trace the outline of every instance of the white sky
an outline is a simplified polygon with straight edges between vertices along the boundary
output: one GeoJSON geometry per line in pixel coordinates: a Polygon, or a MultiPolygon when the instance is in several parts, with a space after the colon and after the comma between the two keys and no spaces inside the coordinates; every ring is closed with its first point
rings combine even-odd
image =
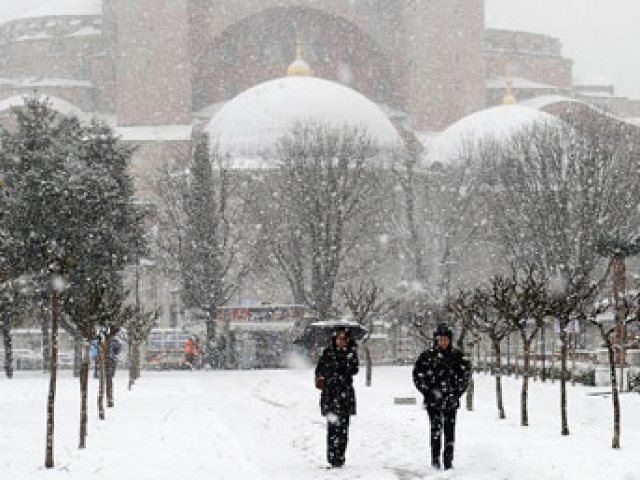
{"type": "MultiPolygon", "coordinates": [[[[618,94],[640,98],[640,0],[485,0],[486,8],[486,23],[487,27],[524,30],[550,34],[560,38],[563,44],[563,53],[574,60],[574,73],[578,81],[597,81],[604,78],[614,83],[618,94]]],[[[14,16],[51,0],[0,0],[0,21],[14,16]]]]}

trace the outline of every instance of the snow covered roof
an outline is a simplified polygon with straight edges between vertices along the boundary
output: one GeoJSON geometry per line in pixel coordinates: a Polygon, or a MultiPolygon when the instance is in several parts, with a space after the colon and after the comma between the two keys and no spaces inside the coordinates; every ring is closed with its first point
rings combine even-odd
{"type": "Polygon", "coordinates": [[[502,105],[478,111],[465,117],[450,126],[429,143],[426,155],[427,166],[435,162],[439,162],[445,165],[455,163],[464,147],[465,142],[481,140],[485,138],[491,138],[502,140],[516,133],[520,130],[539,122],[543,123],[556,121],[554,116],[538,110],[517,105],[502,105]]]}
{"type": "MultiPolygon", "coordinates": [[[[512,77],[512,87],[518,89],[533,89],[554,90],[558,90],[559,87],[549,84],[540,83],[536,82],[523,78],[517,77],[512,77]]],[[[504,90],[506,86],[505,79],[502,77],[496,77],[487,80],[486,82],[487,88],[494,89],[500,89],[504,90]]]]}
{"type": "Polygon", "coordinates": [[[570,102],[571,103],[577,103],[593,108],[592,104],[577,99],[560,95],[542,95],[530,99],[522,100],[519,104],[522,106],[539,110],[542,110],[554,104],[570,102]]]}
{"type": "Polygon", "coordinates": [[[129,141],[188,141],[191,139],[192,125],[159,125],[155,126],[145,126],[115,127],[116,134],[120,136],[122,140],[129,141]]]}
{"type": "Polygon", "coordinates": [[[213,117],[206,128],[212,145],[217,145],[221,152],[229,154],[233,161],[241,163],[245,168],[257,167],[268,168],[263,159],[271,152],[280,138],[288,133],[297,122],[312,122],[338,128],[345,126],[363,128],[383,148],[401,144],[400,136],[380,107],[353,89],[334,82],[314,77],[302,77],[298,76],[275,79],[250,88],[237,96],[222,107],[213,117]]]}
{"type": "Polygon", "coordinates": [[[15,20],[30,18],[37,18],[55,16],[98,16],[102,15],[102,0],[51,0],[43,2],[37,6],[21,12],[19,11],[12,15],[3,19],[4,22],[15,20]]]}
{"type": "MultiPolygon", "coordinates": [[[[57,97],[46,97],[53,109],[63,114],[71,115],[75,115],[82,119],[86,119],[87,114],[74,105],[67,101],[57,97]]],[[[15,107],[23,106],[25,96],[20,95],[17,95],[0,100],[0,112],[3,112],[15,107]]]]}

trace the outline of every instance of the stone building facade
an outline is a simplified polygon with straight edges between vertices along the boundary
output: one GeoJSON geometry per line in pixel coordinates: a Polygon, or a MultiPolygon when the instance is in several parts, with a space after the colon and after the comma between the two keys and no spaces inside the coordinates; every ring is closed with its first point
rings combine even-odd
{"type": "MultiPolygon", "coordinates": [[[[350,86],[399,118],[421,138],[489,105],[502,103],[505,76],[513,77],[514,94],[520,99],[553,94],[577,96],[572,79],[572,61],[562,56],[560,41],[544,35],[484,29],[484,0],[85,0],[51,0],[49,4],[0,25],[0,110],[17,103],[20,96],[35,91],[58,100],[58,104],[107,121],[124,140],[138,147],[131,166],[140,198],[152,197],[153,175],[162,164],[183,161],[190,154],[193,137],[226,102],[255,85],[283,76],[295,55],[297,38],[303,46],[305,58],[316,76],[350,86]]],[[[617,98],[612,93],[599,104],[640,119],[640,103],[617,98]]],[[[165,312],[172,311],[170,296],[159,295],[165,312]]]]}
{"type": "Polygon", "coordinates": [[[230,98],[253,85],[282,75],[294,52],[297,31],[300,36],[308,58],[318,76],[346,83],[379,103],[406,112],[419,130],[437,130],[484,105],[483,0],[445,0],[388,2],[379,0],[344,1],[340,0],[249,0],[245,1],[177,0],[88,0],[96,5],[94,11],[67,12],[39,10],[39,18],[26,16],[0,25],[0,63],[3,73],[2,94],[9,95],[34,89],[63,98],[85,111],[114,116],[118,126],[190,124],[193,113],[230,98]]]}

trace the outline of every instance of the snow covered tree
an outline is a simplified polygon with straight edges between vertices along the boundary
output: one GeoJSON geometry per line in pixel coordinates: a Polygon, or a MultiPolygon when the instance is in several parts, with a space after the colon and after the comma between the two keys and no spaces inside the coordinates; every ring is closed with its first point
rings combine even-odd
{"type": "Polygon", "coordinates": [[[428,230],[424,235],[437,246],[435,252],[438,260],[439,280],[438,292],[444,302],[451,294],[453,284],[462,290],[482,281],[492,255],[491,246],[486,240],[488,223],[487,184],[491,182],[483,165],[483,157],[492,155],[493,149],[497,148],[497,143],[489,139],[473,140],[464,138],[453,158],[446,160],[446,166],[435,163],[425,182],[432,183],[427,190],[427,200],[428,230]],[[484,255],[476,255],[479,250],[484,255]]]}
{"type": "Polygon", "coordinates": [[[341,293],[345,307],[350,314],[352,320],[367,329],[367,333],[363,339],[362,344],[365,355],[366,375],[366,386],[371,386],[372,376],[372,361],[369,347],[367,343],[373,330],[373,321],[386,313],[392,306],[390,302],[383,297],[383,290],[373,281],[361,281],[356,291],[350,284],[342,288],[341,293]]]}
{"type": "Polygon", "coordinates": [[[179,174],[167,172],[162,176],[158,185],[159,205],[158,253],[164,257],[166,270],[180,283],[182,300],[186,307],[200,309],[207,314],[207,351],[210,356],[215,346],[215,329],[216,309],[226,303],[237,290],[248,273],[252,260],[255,237],[248,228],[242,229],[245,217],[243,200],[232,194],[232,178],[224,157],[216,152],[211,156],[207,136],[202,136],[197,141],[187,170],[179,174]]]}
{"type": "Polygon", "coordinates": [[[550,306],[546,290],[546,282],[534,265],[530,265],[523,273],[512,267],[512,273],[507,276],[495,276],[492,280],[492,293],[490,302],[498,315],[504,319],[513,331],[518,332],[522,341],[524,354],[524,367],[521,394],[521,426],[528,426],[528,386],[530,375],[530,361],[531,345],[544,321],[544,317],[549,313],[550,306]]]}
{"type": "Polygon", "coordinates": [[[502,300],[504,293],[503,278],[496,276],[491,279],[491,286],[487,289],[475,288],[473,295],[473,315],[475,327],[478,332],[482,333],[488,337],[493,349],[495,357],[495,362],[496,400],[500,420],[506,418],[504,407],[502,391],[502,355],[501,344],[505,337],[513,331],[513,327],[508,323],[506,319],[496,307],[502,300]]]}
{"type": "MultiPolygon", "coordinates": [[[[458,328],[459,332],[457,343],[458,348],[465,353],[470,364],[473,373],[473,358],[472,354],[475,347],[479,342],[480,337],[475,330],[474,317],[473,292],[469,291],[460,291],[457,296],[449,298],[444,309],[449,312],[458,328]]],[[[466,407],[468,411],[473,411],[474,387],[474,376],[470,375],[469,384],[466,393],[466,407]]]]}
{"type": "MultiPolygon", "coordinates": [[[[422,216],[424,209],[421,200],[427,195],[421,195],[423,186],[417,177],[416,169],[423,153],[424,149],[415,132],[398,121],[395,125],[404,141],[405,150],[395,150],[392,170],[403,193],[402,218],[394,228],[403,232],[402,237],[406,239],[402,244],[407,255],[412,263],[414,280],[424,286],[428,282],[429,274],[425,256],[426,251],[425,244],[425,231],[423,227],[422,216]]],[[[431,187],[427,180],[426,189],[431,187]]]]}
{"type": "MultiPolygon", "coordinates": [[[[634,296],[628,296],[622,299],[622,311],[610,300],[606,300],[596,303],[592,306],[585,308],[584,315],[591,324],[596,326],[608,353],[611,388],[612,396],[613,418],[613,431],[612,448],[617,449],[621,447],[620,443],[621,425],[621,412],[618,383],[616,372],[615,350],[614,343],[614,336],[620,324],[624,327],[632,323],[640,321],[640,305],[638,295],[634,296]],[[612,309],[615,308],[616,320],[613,326],[609,327],[601,320],[600,315],[612,309]]],[[[620,381],[624,383],[624,378],[621,374],[620,381]]]]}
{"type": "Polygon", "coordinates": [[[560,323],[561,363],[562,435],[569,434],[566,412],[566,384],[567,327],[576,308],[593,300],[605,275],[607,264],[598,253],[597,243],[613,234],[618,238],[629,238],[636,233],[640,212],[637,207],[640,194],[640,158],[636,130],[622,126],[603,116],[577,120],[570,125],[559,122],[535,125],[516,135],[485,163],[485,167],[496,179],[492,193],[492,235],[518,265],[535,264],[549,281],[555,313],[560,323]]]}
{"type": "Polygon", "coordinates": [[[147,339],[152,328],[157,324],[158,311],[146,311],[142,310],[141,305],[136,305],[125,325],[127,341],[129,346],[129,377],[128,388],[131,389],[135,382],[140,376],[141,361],[140,354],[140,345],[147,339]]]}
{"type": "Polygon", "coordinates": [[[368,253],[368,243],[375,242],[383,223],[384,210],[380,201],[384,194],[381,181],[382,175],[378,162],[378,149],[366,132],[350,129],[336,130],[324,125],[300,124],[293,128],[290,134],[279,141],[277,157],[279,161],[268,210],[263,207],[263,229],[265,237],[270,239],[270,249],[274,259],[290,287],[295,302],[307,304],[322,320],[335,314],[334,293],[339,280],[353,277],[374,260],[368,253]]]}
{"type": "Polygon", "coordinates": [[[113,275],[127,263],[139,233],[132,201],[133,187],[127,172],[127,163],[132,150],[121,146],[108,127],[98,123],[83,126],[77,118],[58,115],[45,100],[34,97],[25,100],[25,105],[13,110],[17,126],[11,130],[3,129],[1,155],[8,195],[17,207],[10,212],[9,233],[19,252],[21,272],[37,276],[47,271],[51,279],[51,365],[47,420],[47,445],[45,463],[47,468],[53,467],[53,444],[55,389],[57,374],[57,331],[63,304],[73,300],[80,302],[82,298],[74,298],[74,287],[84,282],[90,283],[97,278],[103,280],[105,271],[113,275]]]}

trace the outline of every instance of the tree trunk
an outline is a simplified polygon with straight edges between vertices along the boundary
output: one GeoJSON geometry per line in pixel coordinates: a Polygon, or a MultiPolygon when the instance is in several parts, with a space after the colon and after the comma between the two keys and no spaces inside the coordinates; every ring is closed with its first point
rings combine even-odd
{"type": "Polygon", "coordinates": [[[81,371],[83,362],[83,346],[84,340],[81,334],[79,333],[74,336],[74,357],[73,372],[73,376],[77,378],[81,375],[81,371]]]}
{"type": "Polygon", "coordinates": [[[47,404],[47,418],[45,464],[45,468],[53,468],[54,464],[54,437],[55,415],[55,405],[58,359],[58,318],[59,312],[57,292],[53,287],[52,290],[51,340],[50,373],[50,380],[47,404]]]}
{"type": "Polygon", "coordinates": [[[80,422],[79,443],[78,448],[81,449],[86,448],[86,442],[88,418],[88,384],[90,365],[90,344],[84,341],[83,350],[83,355],[80,373],[80,387],[81,399],[80,422]]]}
{"type": "Polygon", "coordinates": [[[518,353],[518,346],[519,348],[518,341],[518,337],[517,334],[514,338],[514,378],[517,379],[519,378],[519,372],[518,353]]]}
{"type": "Polygon", "coordinates": [[[571,352],[572,357],[571,372],[571,382],[572,386],[575,386],[575,377],[576,369],[575,371],[576,363],[576,358],[575,360],[576,352],[576,340],[577,340],[575,331],[571,334],[572,338],[572,348],[571,352]]]}
{"type": "Polygon", "coordinates": [[[9,319],[6,317],[2,324],[2,328],[3,340],[5,355],[5,373],[7,378],[12,379],[13,377],[13,363],[12,342],[11,331],[9,327],[9,319]]]}
{"type": "Polygon", "coordinates": [[[138,380],[140,378],[141,366],[141,355],[140,344],[137,340],[134,345],[134,380],[138,380]]]}
{"type": "Polygon", "coordinates": [[[521,399],[521,426],[528,426],[528,391],[530,372],[530,363],[531,345],[532,339],[523,339],[523,354],[524,358],[522,386],[521,399]]]}
{"type": "Polygon", "coordinates": [[[105,393],[106,371],[106,348],[105,344],[106,340],[100,340],[98,346],[98,358],[99,366],[98,364],[99,376],[99,384],[97,402],[98,412],[100,421],[105,419],[104,395],[105,393]]]}
{"type": "Polygon", "coordinates": [[[490,373],[490,367],[488,358],[489,356],[489,348],[485,342],[484,349],[484,370],[485,374],[490,373]]]}
{"type": "Polygon", "coordinates": [[[606,336],[605,340],[608,352],[610,368],[610,374],[612,395],[614,419],[614,432],[612,442],[612,448],[616,449],[620,449],[620,427],[621,411],[620,407],[618,387],[617,385],[615,357],[613,345],[608,336],[606,336]]]}
{"type": "Polygon", "coordinates": [[[561,365],[560,382],[561,404],[561,435],[569,435],[567,404],[567,392],[566,388],[567,372],[567,358],[568,354],[567,335],[565,328],[561,325],[560,333],[561,347],[561,365]]]}
{"type": "Polygon", "coordinates": [[[372,361],[370,351],[368,345],[364,345],[363,348],[365,354],[366,372],[366,386],[370,388],[372,381],[372,361]]]}
{"type": "Polygon", "coordinates": [[[473,411],[474,407],[474,402],[473,404],[474,396],[474,383],[473,366],[473,362],[470,358],[470,367],[471,371],[469,383],[468,388],[466,394],[466,407],[467,411],[473,411]]]}
{"type": "Polygon", "coordinates": [[[505,419],[506,417],[503,404],[502,388],[501,379],[501,369],[502,365],[501,356],[500,340],[493,340],[493,344],[496,357],[496,373],[495,377],[496,385],[496,396],[498,412],[500,419],[505,419]]]}
{"type": "MultiPolygon", "coordinates": [[[[626,392],[625,372],[625,361],[626,353],[625,349],[626,335],[626,326],[623,322],[621,326],[620,350],[620,369],[619,367],[620,375],[620,382],[619,391],[626,392]]],[[[622,322],[625,320],[622,318],[622,322]]]]}
{"type": "Polygon", "coordinates": [[[132,390],[131,389],[135,381],[135,343],[132,339],[128,342],[129,352],[129,361],[128,376],[129,374],[128,383],[128,390],[132,390]]]}
{"type": "MultiPolygon", "coordinates": [[[[533,368],[531,371],[533,380],[536,381],[538,380],[538,355],[536,354],[533,359],[533,368]]],[[[537,341],[534,339],[529,348],[529,354],[531,354],[531,351],[537,351],[537,341]]]]}
{"type": "Polygon", "coordinates": [[[555,333],[552,337],[552,353],[550,370],[550,374],[552,382],[553,383],[555,383],[556,377],[556,369],[555,365],[556,359],[556,342],[555,333]]]}
{"type": "Polygon", "coordinates": [[[50,317],[45,306],[43,301],[43,305],[41,309],[42,321],[41,329],[42,331],[42,361],[43,359],[42,368],[44,374],[50,371],[50,366],[51,362],[50,357],[51,350],[50,339],[49,327],[50,323],[50,317]]]}
{"type": "MultiPolygon", "coordinates": [[[[213,353],[216,347],[216,311],[215,307],[210,307],[208,313],[208,317],[206,321],[206,341],[205,345],[206,353],[210,367],[214,368],[214,358],[213,353]]],[[[139,346],[138,342],[135,344],[139,346]]],[[[139,360],[138,365],[139,367],[139,360]]]]}

